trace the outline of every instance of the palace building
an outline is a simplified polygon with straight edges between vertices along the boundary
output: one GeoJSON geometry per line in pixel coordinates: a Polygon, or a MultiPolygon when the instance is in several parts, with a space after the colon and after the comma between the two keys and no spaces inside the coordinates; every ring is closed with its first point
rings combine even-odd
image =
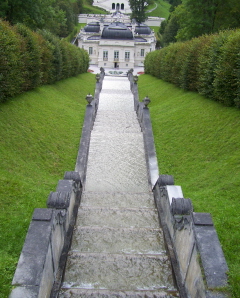
{"type": "Polygon", "coordinates": [[[130,18],[118,11],[117,11],[111,15],[106,16],[105,19],[102,17],[94,20],[92,19],[80,32],[78,36],[78,46],[88,51],[90,58],[90,63],[99,66],[97,67],[116,68],[133,68],[136,66],[143,66],[144,60],[147,53],[155,50],[156,39],[153,31],[145,24],[139,24],[130,21],[130,18]]]}

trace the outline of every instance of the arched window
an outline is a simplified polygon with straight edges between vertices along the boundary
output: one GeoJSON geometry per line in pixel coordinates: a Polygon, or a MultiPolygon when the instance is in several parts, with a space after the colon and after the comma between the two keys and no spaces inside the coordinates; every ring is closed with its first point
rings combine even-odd
{"type": "Polygon", "coordinates": [[[116,10],[119,10],[120,9],[120,5],[121,4],[117,3],[116,8],[116,10]]]}
{"type": "Polygon", "coordinates": [[[112,3],[112,10],[115,10],[115,3],[112,3]]]}
{"type": "Polygon", "coordinates": [[[121,10],[124,10],[124,3],[122,3],[121,6],[121,10]]]}

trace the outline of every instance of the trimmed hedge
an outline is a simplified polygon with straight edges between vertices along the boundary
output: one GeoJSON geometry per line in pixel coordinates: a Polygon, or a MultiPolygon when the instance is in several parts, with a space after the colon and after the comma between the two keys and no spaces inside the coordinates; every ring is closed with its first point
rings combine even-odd
{"type": "Polygon", "coordinates": [[[7,22],[0,20],[0,103],[11,97],[44,84],[51,84],[57,81],[86,72],[89,66],[89,57],[86,51],[58,38],[49,32],[44,30],[36,32],[32,31],[23,24],[19,24],[12,26],[7,22]]]}
{"type": "Polygon", "coordinates": [[[22,91],[23,77],[22,79],[23,62],[21,59],[21,39],[15,31],[5,22],[0,22],[0,33],[1,31],[0,38],[0,102],[5,98],[13,96],[21,92],[22,91]]]}
{"type": "Polygon", "coordinates": [[[174,43],[165,48],[148,53],[144,61],[145,73],[150,74],[184,89],[198,92],[209,98],[220,102],[227,106],[235,106],[240,108],[240,29],[224,31],[213,35],[205,35],[186,42],[180,42],[174,43]]]}

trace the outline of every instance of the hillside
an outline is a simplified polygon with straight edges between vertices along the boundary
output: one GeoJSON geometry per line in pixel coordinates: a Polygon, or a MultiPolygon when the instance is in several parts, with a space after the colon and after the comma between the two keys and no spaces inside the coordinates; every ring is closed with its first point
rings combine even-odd
{"type": "Polygon", "coordinates": [[[34,208],[45,208],[47,199],[50,192],[55,190],[59,179],[63,179],[64,172],[74,170],[77,155],[86,103],[85,97],[89,93],[93,94],[95,85],[95,75],[85,73],[72,78],[61,81],[55,84],[41,87],[11,99],[5,103],[0,103],[0,154],[1,158],[0,167],[0,250],[0,298],[8,297],[13,276],[34,208]]]}
{"type": "Polygon", "coordinates": [[[240,241],[239,230],[240,232],[239,213],[240,205],[239,201],[240,191],[240,118],[239,109],[231,107],[226,107],[214,101],[208,99],[194,92],[185,91],[170,84],[149,75],[142,75],[139,80],[139,89],[140,99],[148,95],[152,101],[149,105],[160,172],[162,174],[174,175],[175,185],[181,185],[185,199],[189,198],[193,201],[194,211],[211,213],[230,270],[229,275],[231,297],[239,298],[240,288],[240,257],[239,253],[240,241]]]}

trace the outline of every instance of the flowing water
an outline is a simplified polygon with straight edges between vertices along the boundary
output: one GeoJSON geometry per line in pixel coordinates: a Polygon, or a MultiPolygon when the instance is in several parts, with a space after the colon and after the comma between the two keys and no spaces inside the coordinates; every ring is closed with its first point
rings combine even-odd
{"type": "Polygon", "coordinates": [[[173,281],[172,272],[169,259],[166,253],[162,231],[159,225],[158,215],[155,207],[148,176],[144,150],[143,136],[133,106],[133,98],[130,88],[130,83],[126,77],[104,77],[103,86],[100,96],[99,107],[91,136],[86,181],[75,228],[70,252],[68,258],[64,279],[59,297],[64,298],[86,297],[115,298],[128,297],[161,298],[179,297],[173,281]]]}

